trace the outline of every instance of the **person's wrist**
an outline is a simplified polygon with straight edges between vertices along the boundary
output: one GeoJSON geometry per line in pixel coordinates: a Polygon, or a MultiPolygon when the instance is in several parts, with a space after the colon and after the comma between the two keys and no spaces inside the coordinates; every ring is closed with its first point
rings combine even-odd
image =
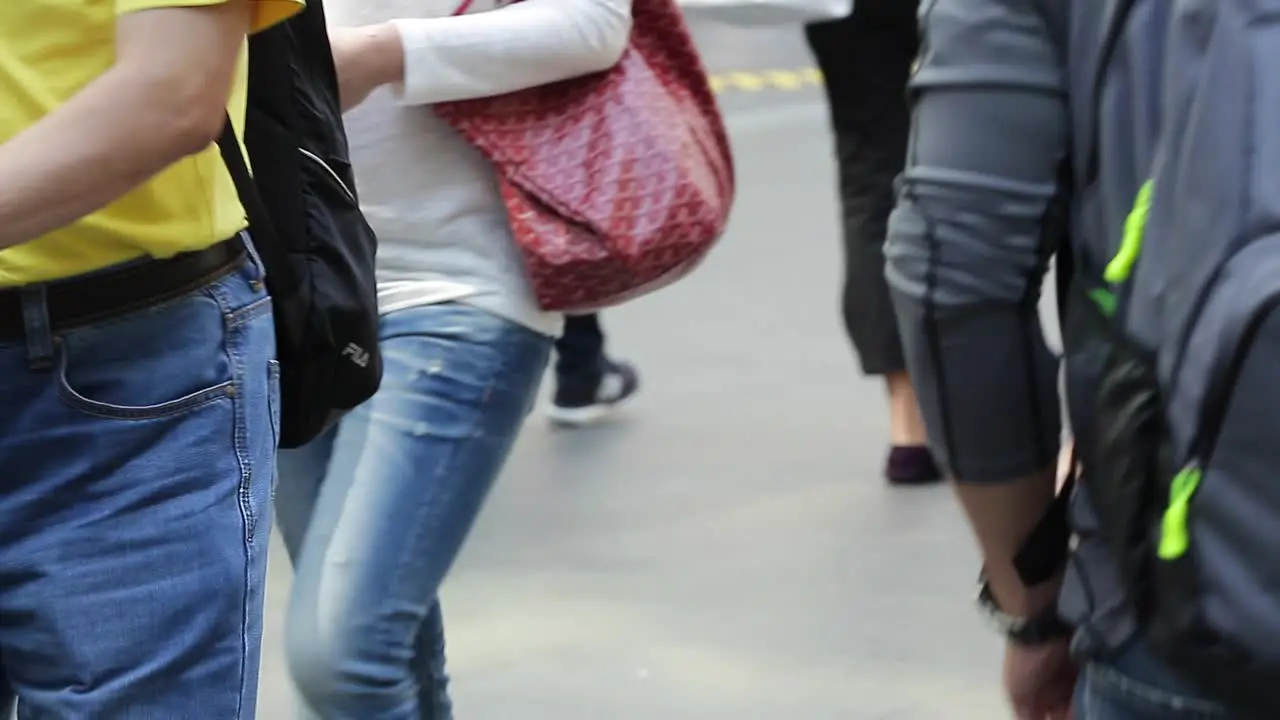
{"type": "Polygon", "coordinates": [[[1023,647],[1033,647],[1064,639],[1071,635],[1071,627],[1059,617],[1057,609],[1057,596],[1061,581],[1060,576],[1032,588],[1021,587],[1015,592],[1006,590],[1003,600],[997,596],[994,586],[984,571],[979,578],[978,604],[982,610],[1011,644],[1023,647]]]}
{"type": "Polygon", "coordinates": [[[1027,618],[1017,627],[1005,633],[1006,642],[1010,645],[1021,648],[1034,648],[1057,642],[1069,641],[1075,630],[1058,614],[1056,605],[1051,605],[1041,610],[1037,614],[1027,618]]]}
{"type": "Polygon", "coordinates": [[[1059,575],[1048,581],[1033,587],[1020,586],[1013,590],[1002,593],[992,588],[997,602],[1011,614],[1020,617],[1033,617],[1041,614],[1049,608],[1056,607],[1062,584],[1062,576],[1059,575]]]}
{"type": "Polygon", "coordinates": [[[1015,568],[1011,564],[1007,567],[984,566],[982,574],[989,586],[994,599],[1001,609],[1011,615],[1019,617],[1028,617],[1036,615],[1046,608],[1056,605],[1062,582],[1063,575],[1060,571],[1047,581],[1031,587],[1024,585],[1015,568]]]}
{"type": "Polygon", "coordinates": [[[361,55],[365,63],[365,70],[374,85],[379,86],[403,82],[404,69],[404,50],[399,28],[392,22],[384,22],[363,27],[361,55]]]}

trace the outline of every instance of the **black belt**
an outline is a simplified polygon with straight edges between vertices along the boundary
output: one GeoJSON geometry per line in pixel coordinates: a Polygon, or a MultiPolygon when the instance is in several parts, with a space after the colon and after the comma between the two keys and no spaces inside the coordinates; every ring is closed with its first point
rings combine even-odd
{"type": "MultiPolygon", "coordinates": [[[[243,240],[238,235],[202,251],[186,253],[167,259],[152,259],[45,284],[45,299],[51,331],[56,333],[130,313],[185,295],[238,268],[244,261],[246,250],[243,240]]],[[[0,340],[17,340],[26,335],[21,288],[0,289],[0,340]]]]}

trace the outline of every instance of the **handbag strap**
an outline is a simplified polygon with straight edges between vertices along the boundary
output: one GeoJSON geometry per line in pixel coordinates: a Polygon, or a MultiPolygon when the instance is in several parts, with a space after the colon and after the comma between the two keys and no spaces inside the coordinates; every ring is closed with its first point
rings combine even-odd
{"type": "MultiPolygon", "coordinates": [[[[253,251],[259,255],[273,276],[270,290],[273,298],[292,297],[298,288],[297,280],[276,230],[270,214],[252,177],[240,142],[229,114],[227,114],[222,132],[217,142],[223,161],[234,184],[239,199],[247,218],[253,251]]],[[[277,330],[286,333],[285,340],[296,346],[296,324],[292,322],[276,322],[277,330]]],[[[275,309],[278,314],[282,307],[277,301],[275,309]]]]}
{"type": "MultiPolygon", "coordinates": [[[[279,244],[276,240],[274,225],[254,182],[244,156],[243,150],[229,114],[225,118],[223,130],[217,142],[225,165],[233,181],[240,202],[245,212],[252,235],[259,239],[254,248],[260,253],[265,254],[279,251],[279,244]]],[[[271,262],[273,266],[281,263],[271,262]]]]}

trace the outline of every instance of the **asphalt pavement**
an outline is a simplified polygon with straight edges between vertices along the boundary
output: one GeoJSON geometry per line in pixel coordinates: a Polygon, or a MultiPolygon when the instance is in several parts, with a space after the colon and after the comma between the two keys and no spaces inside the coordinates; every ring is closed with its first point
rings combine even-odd
{"type": "MultiPolygon", "coordinates": [[[[443,594],[457,717],[466,720],[993,720],[1006,717],[998,691],[999,642],[983,626],[970,601],[978,561],[949,489],[890,490],[878,477],[888,434],[882,387],[860,377],[837,312],[841,266],[835,181],[825,105],[799,28],[748,31],[699,26],[696,33],[721,96],[736,151],[739,191],[732,227],[707,263],[683,283],[603,316],[613,353],[637,362],[643,374],[643,391],[615,424],[585,431],[555,431],[538,415],[533,416],[443,594]]],[[[271,575],[260,718],[286,720],[293,706],[281,656],[280,631],[291,570],[277,545],[271,575]]]]}

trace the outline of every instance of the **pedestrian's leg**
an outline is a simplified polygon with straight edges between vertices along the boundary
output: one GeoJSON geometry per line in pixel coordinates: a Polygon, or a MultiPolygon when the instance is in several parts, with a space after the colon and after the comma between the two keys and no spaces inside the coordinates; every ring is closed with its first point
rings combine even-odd
{"type": "MultiPolygon", "coordinates": [[[[305,536],[328,469],[338,429],[337,425],[304,447],[280,452],[278,461],[279,475],[276,497],[277,522],[291,561],[296,563],[300,557],[305,536]]],[[[423,717],[447,717],[451,702],[448,695],[448,679],[445,668],[443,620],[438,599],[431,607],[419,631],[411,665],[413,677],[417,680],[419,692],[419,707],[424,708],[423,717]]],[[[301,708],[303,717],[319,717],[300,695],[295,699],[301,708]]]]}
{"type": "Polygon", "coordinates": [[[810,45],[824,76],[835,140],[842,211],[846,271],[842,307],[846,329],[866,374],[875,375],[902,372],[905,367],[883,270],[884,264],[883,246],[888,218],[894,203],[893,182],[904,167],[909,125],[906,90],[909,68],[916,53],[914,2],[870,0],[856,4],[854,16],[841,21],[811,25],[806,29],[810,45]]]}
{"type": "Polygon", "coordinates": [[[904,166],[909,127],[906,86],[918,46],[915,11],[918,3],[893,0],[868,0],[856,3],[854,15],[842,20],[807,26],[806,38],[824,76],[835,142],[843,219],[845,269],[842,310],[845,327],[865,374],[885,377],[889,401],[891,451],[884,470],[889,481],[901,483],[933,482],[941,476],[927,448],[925,429],[906,368],[884,272],[885,260],[883,250],[888,219],[894,203],[893,182],[904,166]]]}
{"type": "Polygon", "coordinates": [[[339,426],[335,424],[305,446],[299,448],[279,451],[277,459],[277,484],[274,501],[277,525],[291,562],[296,564],[300,556],[303,544],[324,480],[328,473],[329,463],[339,426]]]}
{"type": "MultiPolygon", "coordinates": [[[[276,495],[277,523],[291,560],[296,563],[300,557],[304,538],[328,469],[338,429],[336,425],[304,447],[280,452],[278,460],[279,475],[276,495]]],[[[447,717],[451,703],[448,693],[448,677],[446,672],[442,613],[438,599],[431,607],[419,631],[411,665],[412,673],[418,684],[420,709],[425,708],[424,717],[447,717]]],[[[318,716],[315,710],[307,707],[306,701],[299,695],[296,699],[304,717],[318,716]]]]}
{"type": "MultiPolygon", "coordinates": [[[[466,305],[446,304],[401,310],[383,318],[384,380],[374,397],[341,421],[297,561],[286,631],[287,658],[294,681],[315,716],[324,720],[447,720],[452,716],[444,672],[443,634],[436,594],[504,462],[532,402],[549,356],[551,340],[523,327],[466,305]]],[[[282,465],[281,487],[293,482],[282,465]]]]}
{"type": "Polygon", "coordinates": [[[27,294],[25,342],[0,345],[0,386],[7,408],[0,416],[0,462],[6,480],[0,496],[0,649],[8,679],[18,693],[20,718],[43,719],[233,720],[254,718],[276,433],[277,378],[271,310],[257,267],[248,264],[203,289],[158,306],[51,337],[46,307],[37,287],[27,294]]]}
{"type": "Polygon", "coordinates": [[[566,317],[563,334],[555,342],[557,376],[588,382],[597,384],[604,370],[605,356],[605,340],[597,313],[583,315],[571,315],[566,317]]]}
{"type": "Polygon", "coordinates": [[[639,376],[637,370],[629,363],[612,359],[605,353],[605,341],[598,315],[594,314],[569,316],[566,320],[564,333],[555,345],[557,353],[555,390],[552,404],[546,411],[552,422],[565,427],[581,427],[597,423],[609,417],[615,409],[632,397],[639,388],[639,376]]]}
{"type": "Polygon", "coordinates": [[[419,704],[424,720],[446,720],[451,717],[452,703],[448,692],[449,678],[447,672],[445,637],[441,601],[437,597],[430,607],[418,634],[412,665],[413,675],[419,679],[419,704]]]}

